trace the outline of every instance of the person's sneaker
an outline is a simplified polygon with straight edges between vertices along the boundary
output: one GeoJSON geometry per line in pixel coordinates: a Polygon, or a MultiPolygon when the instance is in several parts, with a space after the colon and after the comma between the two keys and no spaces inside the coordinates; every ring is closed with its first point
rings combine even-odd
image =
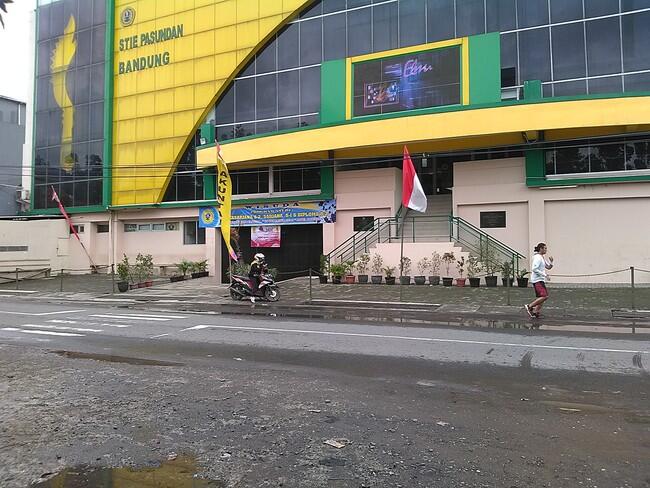
{"type": "Polygon", "coordinates": [[[250,299],[251,303],[254,304],[255,304],[256,300],[254,296],[251,296],[250,299]]]}
{"type": "Polygon", "coordinates": [[[527,304],[525,304],[524,307],[528,315],[532,318],[536,317],[535,316],[532,311],[529,305],[527,304]]]}

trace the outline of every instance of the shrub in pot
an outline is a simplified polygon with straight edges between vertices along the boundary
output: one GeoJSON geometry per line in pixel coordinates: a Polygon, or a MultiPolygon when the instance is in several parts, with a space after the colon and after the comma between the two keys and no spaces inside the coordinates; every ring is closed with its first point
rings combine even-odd
{"type": "Polygon", "coordinates": [[[383,259],[381,255],[377,254],[373,254],[372,259],[372,265],[371,267],[374,274],[370,277],[373,284],[381,284],[383,277],[381,274],[383,270],[383,259]]]}
{"type": "Polygon", "coordinates": [[[453,282],[453,278],[450,277],[450,267],[452,263],[456,261],[456,259],[453,252],[447,252],[442,255],[442,260],[445,265],[446,275],[443,279],[443,286],[452,286],[453,282]]]}
{"type": "Polygon", "coordinates": [[[131,269],[128,257],[124,254],[121,262],[117,263],[116,270],[119,280],[117,284],[118,285],[118,289],[121,293],[128,291],[129,287],[129,282],[131,281],[131,277],[130,273],[131,269]]]}
{"type": "Polygon", "coordinates": [[[400,283],[404,285],[409,285],[411,281],[410,273],[411,269],[411,262],[412,264],[411,258],[404,256],[400,260],[400,283]]]}
{"type": "MultiPolygon", "coordinates": [[[[176,282],[185,280],[187,273],[191,269],[192,263],[184,259],[174,265],[179,273],[170,277],[170,282],[176,282]]],[[[233,269],[233,273],[237,274],[237,270],[233,269]]]]}
{"type": "Polygon", "coordinates": [[[480,278],[476,277],[477,274],[481,272],[482,268],[481,262],[477,256],[471,255],[468,257],[467,273],[470,283],[470,287],[480,287],[480,278]]]}
{"type": "Polygon", "coordinates": [[[151,254],[143,255],[140,252],[136,257],[136,262],[135,266],[137,277],[138,287],[151,287],[153,283],[152,279],[153,275],[153,258],[151,254]]]}
{"type": "Polygon", "coordinates": [[[503,287],[508,286],[512,287],[514,285],[513,268],[511,261],[504,261],[501,266],[502,281],[503,287]]]}
{"type": "Polygon", "coordinates": [[[485,278],[487,288],[488,287],[497,287],[497,278],[495,274],[499,266],[499,264],[494,250],[488,247],[482,252],[482,259],[483,267],[488,275],[485,278]]]}
{"type": "Polygon", "coordinates": [[[321,254],[320,256],[319,279],[320,284],[325,284],[328,282],[329,266],[329,260],[328,256],[321,254]]]}
{"type": "Polygon", "coordinates": [[[345,271],[345,283],[348,284],[354,284],[355,282],[355,277],[353,273],[352,272],[355,266],[355,262],[353,261],[348,261],[344,263],[345,271]]]}
{"type": "Polygon", "coordinates": [[[207,269],[207,259],[202,261],[194,262],[191,263],[191,276],[195,279],[209,276],[207,269]]]}
{"type": "Polygon", "coordinates": [[[341,282],[342,277],[345,273],[346,271],[344,264],[338,263],[339,264],[334,264],[330,265],[330,271],[332,275],[332,283],[335,284],[340,284],[341,282]]]}
{"type": "Polygon", "coordinates": [[[414,279],[416,285],[424,285],[426,282],[426,273],[430,267],[430,263],[428,257],[423,257],[417,264],[419,275],[415,276],[414,279]]]}
{"type": "Polygon", "coordinates": [[[459,274],[459,278],[456,279],[456,285],[460,287],[464,287],[466,283],[466,279],[464,276],[465,269],[465,265],[466,261],[464,256],[461,256],[461,260],[457,260],[456,266],[459,274]]]}
{"type": "Polygon", "coordinates": [[[429,277],[429,283],[432,285],[440,285],[440,267],[442,262],[442,258],[439,253],[434,251],[431,256],[429,263],[432,274],[429,277]]]}
{"type": "Polygon", "coordinates": [[[394,285],[395,283],[395,276],[394,278],[395,267],[384,267],[383,270],[385,274],[385,278],[387,286],[388,285],[394,285]]]}
{"type": "Polygon", "coordinates": [[[517,275],[517,283],[518,287],[523,288],[527,288],[529,279],[526,277],[529,273],[525,268],[521,269],[517,275]]]}
{"type": "Polygon", "coordinates": [[[356,269],[358,273],[358,282],[361,284],[368,284],[368,278],[367,272],[370,260],[370,254],[364,253],[360,255],[359,259],[356,263],[356,269]]]}

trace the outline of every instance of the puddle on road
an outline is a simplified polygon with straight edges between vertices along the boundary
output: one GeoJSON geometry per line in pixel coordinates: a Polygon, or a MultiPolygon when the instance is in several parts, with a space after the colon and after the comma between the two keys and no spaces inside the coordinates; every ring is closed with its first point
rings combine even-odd
{"type": "Polygon", "coordinates": [[[48,479],[34,483],[30,487],[53,488],[133,488],[137,487],[158,488],[225,488],[228,484],[219,480],[210,480],[194,477],[197,470],[196,462],[192,457],[181,456],[173,460],[163,462],[160,466],[139,469],[129,468],[100,468],[88,466],[69,468],[48,479]]]}
{"type": "Polygon", "coordinates": [[[118,363],[124,363],[133,365],[156,366],[183,366],[183,363],[163,361],[139,358],[110,355],[88,353],[69,351],[54,351],[54,353],[60,356],[73,359],[87,359],[105,362],[118,363]]]}

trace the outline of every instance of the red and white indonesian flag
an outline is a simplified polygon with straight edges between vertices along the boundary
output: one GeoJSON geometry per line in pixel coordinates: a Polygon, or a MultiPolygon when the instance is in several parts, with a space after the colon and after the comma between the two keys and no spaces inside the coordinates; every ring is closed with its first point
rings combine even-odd
{"type": "Polygon", "coordinates": [[[406,146],[404,146],[403,161],[403,187],[402,202],[404,206],[419,212],[425,212],[427,208],[427,199],[424,192],[417,175],[412,161],[410,155],[406,146]]]}

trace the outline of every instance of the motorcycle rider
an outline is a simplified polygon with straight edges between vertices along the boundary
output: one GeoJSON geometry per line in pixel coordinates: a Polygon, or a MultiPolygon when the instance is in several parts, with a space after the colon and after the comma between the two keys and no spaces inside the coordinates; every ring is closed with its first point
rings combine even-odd
{"type": "Polygon", "coordinates": [[[249,278],[251,278],[252,282],[252,291],[253,293],[250,298],[251,299],[251,303],[255,303],[255,296],[258,292],[261,281],[261,276],[267,272],[267,267],[264,254],[258,253],[254,255],[254,259],[251,263],[249,274],[249,278]]]}

